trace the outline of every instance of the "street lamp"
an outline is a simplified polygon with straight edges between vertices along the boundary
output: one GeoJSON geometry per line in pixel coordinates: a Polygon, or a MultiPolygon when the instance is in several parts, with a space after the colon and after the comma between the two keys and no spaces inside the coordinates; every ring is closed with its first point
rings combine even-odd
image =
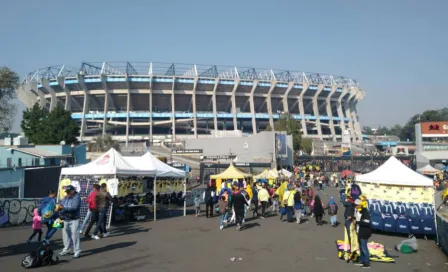
{"type": "Polygon", "coordinates": [[[74,166],[75,156],[75,150],[74,152],[75,146],[73,142],[71,145],[71,152],[72,160],[71,158],[72,167],[74,166]]]}

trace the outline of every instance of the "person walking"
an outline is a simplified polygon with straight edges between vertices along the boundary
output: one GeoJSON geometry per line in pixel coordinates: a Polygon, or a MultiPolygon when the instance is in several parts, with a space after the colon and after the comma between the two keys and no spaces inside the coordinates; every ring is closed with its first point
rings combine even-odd
{"type": "Polygon", "coordinates": [[[302,202],[302,194],[299,187],[296,188],[296,192],[294,195],[294,208],[297,225],[301,223],[303,205],[302,202]]]}
{"type": "Polygon", "coordinates": [[[93,238],[97,240],[101,238],[98,235],[98,231],[99,231],[103,234],[102,237],[105,238],[109,235],[107,231],[106,225],[107,217],[107,212],[109,207],[109,203],[113,201],[112,197],[111,196],[107,191],[107,186],[104,182],[102,185],[101,183],[100,189],[97,193],[95,198],[96,206],[98,210],[98,219],[96,227],[92,237],[93,238]]]}
{"type": "MultiPolygon", "coordinates": [[[[98,222],[99,213],[96,204],[96,197],[98,193],[100,190],[100,185],[96,184],[93,185],[93,190],[89,195],[86,200],[87,206],[88,204],[88,212],[86,218],[90,215],[90,220],[88,225],[84,232],[84,236],[86,237],[90,237],[89,233],[94,224],[98,222]]],[[[87,221],[85,219],[83,225],[81,228],[80,233],[83,231],[85,222],[87,221]]]]}
{"type": "Polygon", "coordinates": [[[38,213],[41,217],[41,223],[46,225],[47,227],[47,231],[45,237],[45,241],[48,243],[52,236],[56,233],[57,229],[52,227],[54,222],[58,217],[57,207],[56,202],[56,198],[57,192],[53,190],[49,190],[48,195],[41,200],[38,210],[38,213]]]}
{"type": "Polygon", "coordinates": [[[264,183],[263,182],[262,187],[258,192],[258,198],[261,204],[262,211],[261,216],[262,220],[266,218],[266,210],[270,196],[269,197],[269,193],[266,188],[266,183],[264,183]]]}
{"type": "Polygon", "coordinates": [[[225,225],[225,221],[227,220],[227,214],[228,204],[226,200],[226,196],[225,198],[224,194],[218,202],[219,212],[221,216],[220,223],[220,227],[221,231],[223,229],[225,225]]]}
{"type": "Polygon", "coordinates": [[[324,207],[319,195],[316,195],[314,199],[313,212],[316,222],[318,226],[322,226],[322,218],[324,214],[324,207]]]}
{"type": "Polygon", "coordinates": [[[243,187],[239,187],[240,192],[236,193],[232,195],[231,200],[230,206],[232,206],[234,210],[237,226],[237,230],[240,231],[243,224],[245,209],[248,204],[248,203],[245,196],[241,193],[243,187]]]}
{"type": "MultiPolygon", "coordinates": [[[[256,187],[255,182],[252,186],[252,192],[253,196],[251,201],[254,206],[253,215],[253,217],[260,216],[259,211],[258,213],[259,207],[259,193],[256,187]]],[[[263,217],[263,211],[261,216],[263,217]]]]}
{"type": "Polygon", "coordinates": [[[329,217],[330,215],[330,220],[332,227],[336,227],[337,225],[337,218],[338,206],[335,201],[334,198],[335,197],[330,197],[330,200],[326,208],[324,208],[328,210],[329,217]]]}
{"type": "Polygon", "coordinates": [[[195,211],[196,217],[199,217],[200,216],[200,212],[201,208],[200,210],[201,199],[199,194],[197,194],[194,199],[195,211]]]}
{"type": "Polygon", "coordinates": [[[362,201],[358,199],[355,201],[356,211],[357,233],[358,235],[360,252],[359,261],[358,265],[362,265],[362,268],[370,268],[370,256],[368,248],[368,241],[371,236],[372,232],[370,222],[370,215],[367,209],[367,205],[366,201],[362,201]]]}
{"type": "Polygon", "coordinates": [[[64,246],[63,250],[58,255],[64,256],[69,254],[71,247],[73,247],[74,253],[73,258],[75,259],[80,257],[81,250],[80,247],[80,236],[79,232],[80,222],[80,215],[81,199],[75,188],[72,185],[66,186],[65,191],[67,195],[62,199],[60,206],[59,204],[60,215],[64,223],[63,234],[63,242],[64,246]]]}
{"type": "Polygon", "coordinates": [[[284,192],[283,199],[283,203],[285,207],[286,211],[287,218],[287,222],[293,222],[294,204],[294,196],[296,192],[294,186],[292,185],[288,185],[288,191],[284,192]]]}
{"type": "Polygon", "coordinates": [[[38,234],[38,242],[41,242],[42,234],[42,226],[41,217],[38,212],[38,208],[36,208],[33,210],[33,214],[34,214],[32,226],[33,232],[29,238],[28,237],[27,243],[30,243],[36,234],[38,234]]]}
{"type": "Polygon", "coordinates": [[[213,217],[213,205],[214,207],[213,199],[215,195],[215,192],[212,190],[210,185],[208,184],[207,183],[207,187],[203,194],[203,198],[206,206],[206,218],[213,217]]]}

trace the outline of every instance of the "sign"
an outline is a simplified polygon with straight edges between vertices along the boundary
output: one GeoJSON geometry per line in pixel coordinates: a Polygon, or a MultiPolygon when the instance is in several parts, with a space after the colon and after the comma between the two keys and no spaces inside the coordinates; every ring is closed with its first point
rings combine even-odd
{"type": "Polygon", "coordinates": [[[275,148],[277,157],[287,157],[287,152],[286,135],[284,134],[276,134],[275,137],[275,148]]]}
{"type": "Polygon", "coordinates": [[[236,155],[216,155],[214,156],[201,156],[201,160],[205,161],[209,161],[226,160],[234,160],[236,157],[236,155]]]}
{"type": "Polygon", "coordinates": [[[172,149],[171,152],[171,154],[182,155],[198,154],[202,154],[203,153],[203,149],[182,149],[176,150],[178,149],[172,149]]]}
{"type": "Polygon", "coordinates": [[[422,137],[448,137],[448,122],[423,122],[420,124],[421,126],[422,137]]]}
{"type": "Polygon", "coordinates": [[[423,145],[423,150],[426,151],[447,151],[448,149],[448,145],[423,145]]]}

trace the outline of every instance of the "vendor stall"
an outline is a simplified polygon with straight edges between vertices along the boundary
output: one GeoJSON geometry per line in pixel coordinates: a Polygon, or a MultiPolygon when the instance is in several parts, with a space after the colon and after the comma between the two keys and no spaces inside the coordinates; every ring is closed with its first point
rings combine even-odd
{"type": "Polygon", "coordinates": [[[369,204],[369,211],[371,216],[372,226],[375,229],[390,232],[406,233],[432,235],[436,234],[434,215],[434,190],[432,180],[424,176],[419,174],[403,164],[396,157],[392,157],[374,171],[367,174],[356,176],[356,181],[359,185],[363,194],[367,197],[369,204]]]}
{"type": "Polygon", "coordinates": [[[265,169],[263,172],[253,177],[254,180],[267,180],[269,184],[270,185],[272,186],[275,182],[275,181],[279,176],[279,174],[277,170],[275,169],[269,170],[271,169],[265,169]]]}
{"type": "Polygon", "coordinates": [[[215,185],[218,192],[221,190],[222,186],[222,182],[224,182],[228,180],[238,180],[242,183],[244,179],[245,180],[252,178],[252,175],[247,173],[242,172],[242,171],[237,168],[232,164],[230,164],[230,166],[224,171],[218,174],[210,176],[211,182],[215,185]]]}

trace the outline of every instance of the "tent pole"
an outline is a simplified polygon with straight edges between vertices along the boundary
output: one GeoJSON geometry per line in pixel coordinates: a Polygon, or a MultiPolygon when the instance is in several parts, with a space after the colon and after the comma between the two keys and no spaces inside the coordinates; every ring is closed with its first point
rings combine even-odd
{"type": "Polygon", "coordinates": [[[154,177],[153,186],[153,217],[155,222],[156,220],[156,208],[157,210],[156,205],[157,205],[156,202],[156,186],[157,176],[154,177]]]}
{"type": "Polygon", "coordinates": [[[184,178],[184,183],[183,181],[184,185],[184,216],[186,216],[186,204],[187,192],[186,187],[187,189],[186,182],[186,178],[184,178]]]}

